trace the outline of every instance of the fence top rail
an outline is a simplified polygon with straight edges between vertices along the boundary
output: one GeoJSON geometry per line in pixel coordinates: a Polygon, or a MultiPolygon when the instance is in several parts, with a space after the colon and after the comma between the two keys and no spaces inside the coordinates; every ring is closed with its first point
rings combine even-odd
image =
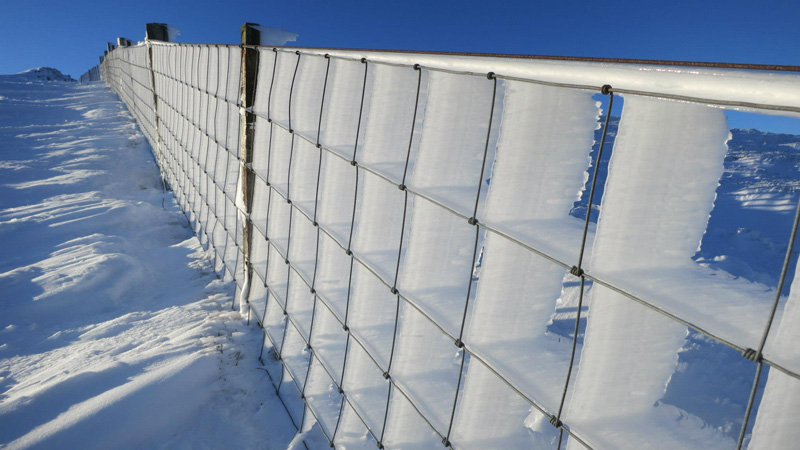
{"type": "MultiPolygon", "coordinates": [[[[438,51],[387,49],[377,49],[330,47],[281,46],[261,45],[245,45],[249,48],[283,48],[291,50],[337,52],[341,51],[365,53],[389,53],[451,56],[486,57],[512,59],[585,62],[624,64],[669,66],[703,68],[731,69],[776,72],[800,72],[800,66],[789,65],[739,63],[714,62],[702,61],[658,60],[626,58],[589,57],[544,55],[493,53],[438,51]]],[[[193,43],[181,43],[150,40],[153,44],[211,46],[232,46],[241,47],[241,44],[193,43]]]]}
{"type": "MultiPolygon", "coordinates": [[[[472,75],[485,75],[491,71],[499,78],[573,88],[600,90],[603,85],[610,85],[615,92],[710,104],[738,110],[787,115],[800,117],[800,66],[741,64],[702,62],[547,56],[391,50],[323,48],[284,46],[246,46],[250,48],[273,48],[283,51],[338,58],[360,60],[364,58],[374,63],[413,67],[417,65],[429,70],[472,75]]],[[[148,41],[155,45],[241,46],[228,44],[186,44],[156,41],[148,41]]]]}
{"type": "Polygon", "coordinates": [[[749,70],[776,72],[800,72],[800,66],[739,63],[659,60],[595,57],[517,54],[434,51],[375,49],[358,49],[292,46],[259,46],[264,47],[288,48],[294,50],[319,50],[329,52],[347,51],[369,53],[390,53],[474,57],[485,57],[511,59],[532,60],[605,63],[622,64],[649,65],[687,67],[700,68],[711,68],[749,70]]]}

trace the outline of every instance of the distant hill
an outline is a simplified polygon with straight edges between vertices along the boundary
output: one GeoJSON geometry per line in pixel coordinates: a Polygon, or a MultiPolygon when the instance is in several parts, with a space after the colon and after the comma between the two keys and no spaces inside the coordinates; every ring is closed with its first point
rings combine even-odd
{"type": "Polygon", "coordinates": [[[1,75],[5,78],[18,78],[27,81],[52,81],[73,82],[77,81],[70,76],[62,73],[57,69],[49,67],[42,67],[38,68],[30,69],[14,75],[1,75]]]}

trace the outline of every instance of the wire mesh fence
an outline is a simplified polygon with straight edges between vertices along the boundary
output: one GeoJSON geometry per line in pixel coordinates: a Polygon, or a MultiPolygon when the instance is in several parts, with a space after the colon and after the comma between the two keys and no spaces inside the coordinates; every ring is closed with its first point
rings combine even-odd
{"type": "Polygon", "coordinates": [[[800,360],[792,343],[799,300],[782,296],[798,224],[796,215],[777,288],[772,288],[701,267],[691,260],[705,231],[725,155],[728,132],[723,107],[800,114],[795,75],[730,71],[722,81],[612,64],[598,67],[564,61],[565,70],[500,58],[335,51],[275,47],[180,44],[150,41],[110,51],[102,66],[103,77],[127,105],[151,143],[163,177],[203,244],[214,250],[216,271],[236,282],[240,308],[264,331],[263,356],[282,361],[280,372],[269,373],[298,431],[322,436],[331,446],[398,448],[611,448],[768,447],[792,436],[791,399],[800,396],[800,360]],[[733,437],[662,401],[688,330],[738,352],[751,364],[752,388],[741,394],[743,416],[733,437]],[[615,145],[600,208],[594,208],[600,162],[613,137],[615,145]],[[249,52],[258,62],[252,102],[244,103],[243,55],[249,52]],[[620,94],[626,102],[616,135],[609,136],[610,110],[620,94]],[[664,75],[688,81],[684,90],[663,91],[664,75]],[[589,199],[581,221],[570,214],[577,199],[589,199]],[[243,135],[252,133],[252,157],[245,157],[243,135]],[[561,334],[552,330],[556,316],[569,324],[561,334]],[[745,89],[737,92],[715,88],[727,81],[745,89]],[[771,367],[765,388],[761,371],[771,367]]]}
{"type": "Polygon", "coordinates": [[[98,65],[93,67],[79,77],[79,82],[83,83],[90,82],[101,81],[101,73],[100,66],[98,65]]]}

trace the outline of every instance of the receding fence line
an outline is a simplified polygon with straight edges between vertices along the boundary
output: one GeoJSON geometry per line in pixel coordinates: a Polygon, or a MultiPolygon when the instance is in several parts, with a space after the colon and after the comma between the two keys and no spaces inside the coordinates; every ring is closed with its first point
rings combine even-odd
{"type": "MultiPolygon", "coordinates": [[[[593,448],[584,433],[561,421],[574,364],[586,280],[592,281],[739,352],[758,366],[736,448],[743,447],[763,363],[799,380],[799,373],[762,356],[782,290],[778,288],[758,349],[734,343],[625,289],[584,271],[582,267],[600,157],[609,123],[607,112],[594,171],[578,261],[574,266],[506,231],[478,219],[485,167],[492,133],[497,80],[531,83],[538,85],[597,92],[609,96],[608,111],[616,93],[769,111],[800,112],[800,106],[733,100],[581,84],[463,70],[320,53],[320,49],[261,47],[259,32],[252,23],[243,25],[241,46],[168,44],[165,24],[148,24],[148,39],[144,46],[130,47],[130,42],[121,38],[101,60],[103,77],[128,105],[152,144],[166,186],[171,188],[201,242],[214,250],[214,268],[235,281],[241,306],[255,316],[277,359],[282,361],[283,372],[278,382],[267,372],[299,433],[308,430],[305,413],[309,411],[332,447],[345,414],[345,402],[382,449],[394,394],[398,392],[448,448],[453,448],[451,436],[459,405],[467,357],[478,362],[558,429],[558,449],[562,445],[563,432],[586,448],[593,448]],[[493,234],[567,270],[581,282],[567,374],[556,410],[552,411],[491,362],[491,358],[463,340],[474,280],[471,272],[458,333],[454,335],[429,306],[398,289],[409,194],[475,226],[472,262],[477,258],[481,231],[493,234]],[[412,125],[402,181],[381,169],[357,160],[370,63],[414,70],[418,74],[413,124],[416,120],[423,71],[489,79],[493,83],[492,100],[474,210],[468,213],[423,190],[405,185],[415,132],[412,125]],[[446,429],[438,429],[406,380],[391,375],[402,305],[413,309],[454,343],[461,355],[456,387],[446,429]],[[394,280],[387,279],[367,255],[356,254],[352,247],[359,197],[359,174],[361,170],[403,190],[403,214],[394,280]],[[352,155],[320,141],[330,66],[333,60],[363,62],[364,70],[352,155]],[[386,368],[360,331],[348,326],[355,263],[366,270],[396,298],[390,357],[386,368]],[[317,214],[324,154],[354,166],[353,212],[349,213],[349,236],[346,240],[327,225],[319,224],[317,214]],[[344,390],[352,339],[389,382],[381,429],[372,429],[362,404],[344,390]],[[292,127],[292,101],[302,56],[326,58],[316,137],[312,137],[292,127]],[[350,261],[343,318],[339,317],[331,292],[321,292],[317,284],[321,239],[327,239],[345,252],[350,261]],[[290,196],[295,148],[302,141],[319,149],[313,213],[290,196]],[[321,314],[318,303],[338,322],[346,336],[340,370],[333,370],[311,342],[317,316],[321,314]],[[333,431],[324,427],[322,404],[309,399],[308,385],[314,366],[321,367],[341,397],[333,431]],[[313,278],[301,267],[302,261],[291,261],[294,212],[316,229],[313,278]],[[280,54],[296,54],[288,95],[288,126],[280,122],[270,114],[280,54]],[[290,135],[285,191],[269,179],[273,160],[273,134],[278,131],[290,135]],[[266,49],[274,52],[266,116],[257,107],[260,52],[266,49]],[[270,124],[266,179],[254,166],[254,144],[259,118],[270,124]],[[276,241],[280,233],[270,232],[273,192],[288,205],[288,228],[285,247],[276,241]],[[304,327],[293,300],[301,302],[292,289],[292,277],[300,280],[314,297],[309,327],[304,327]],[[282,382],[288,376],[305,405],[298,425],[283,395],[282,382]],[[253,223],[257,181],[269,189],[265,225],[253,223]],[[270,280],[270,256],[273,252],[286,263],[285,295],[276,290],[278,282],[270,280]],[[285,354],[290,324],[308,352],[285,354]],[[271,334],[268,322],[271,303],[283,317],[279,340],[271,334]],[[262,274],[254,267],[261,263],[255,254],[255,232],[266,245],[266,265],[262,274]],[[305,357],[301,353],[309,353],[302,377],[286,358],[305,357]],[[226,109],[224,142],[217,128],[220,103],[226,109]],[[212,53],[216,59],[215,92],[210,91],[212,53]],[[233,50],[240,51],[240,66],[231,72],[233,50]],[[258,311],[251,299],[264,294],[263,312],[258,311]],[[145,61],[134,60],[139,49],[147,49],[145,61]],[[222,72],[226,69],[224,93],[220,93],[222,72]],[[200,80],[203,57],[206,63],[205,80],[200,80]],[[214,129],[208,127],[212,100],[214,129]],[[238,86],[238,96],[231,98],[231,86],[238,86]],[[225,169],[219,170],[220,157],[225,159],[225,169]],[[228,61],[223,65],[221,55],[223,47],[228,61]],[[231,73],[241,76],[231,85],[231,73]],[[231,129],[239,139],[231,142],[231,129]],[[174,53],[185,60],[177,64],[174,53]]],[[[786,277],[800,216],[799,204],[780,278],[781,287],[786,277]]],[[[92,81],[94,67],[80,81],[92,81]]]]}

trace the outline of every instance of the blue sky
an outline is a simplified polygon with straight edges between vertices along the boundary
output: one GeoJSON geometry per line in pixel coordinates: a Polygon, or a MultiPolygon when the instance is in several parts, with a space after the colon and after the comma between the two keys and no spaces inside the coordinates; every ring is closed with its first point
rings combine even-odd
{"type": "Polygon", "coordinates": [[[146,22],[166,22],[180,30],[179,42],[238,43],[240,24],[250,21],[299,33],[298,46],[317,46],[531,54],[800,65],[800,0],[752,0],[594,1],[576,0],[554,1],[379,1],[282,1],[142,0],[136,1],[30,0],[4,2],[0,19],[0,73],[14,73],[38,66],[53,66],[76,77],[95,64],[106,43],[121,35],[133,40],[143,39],[146,22]]]}

